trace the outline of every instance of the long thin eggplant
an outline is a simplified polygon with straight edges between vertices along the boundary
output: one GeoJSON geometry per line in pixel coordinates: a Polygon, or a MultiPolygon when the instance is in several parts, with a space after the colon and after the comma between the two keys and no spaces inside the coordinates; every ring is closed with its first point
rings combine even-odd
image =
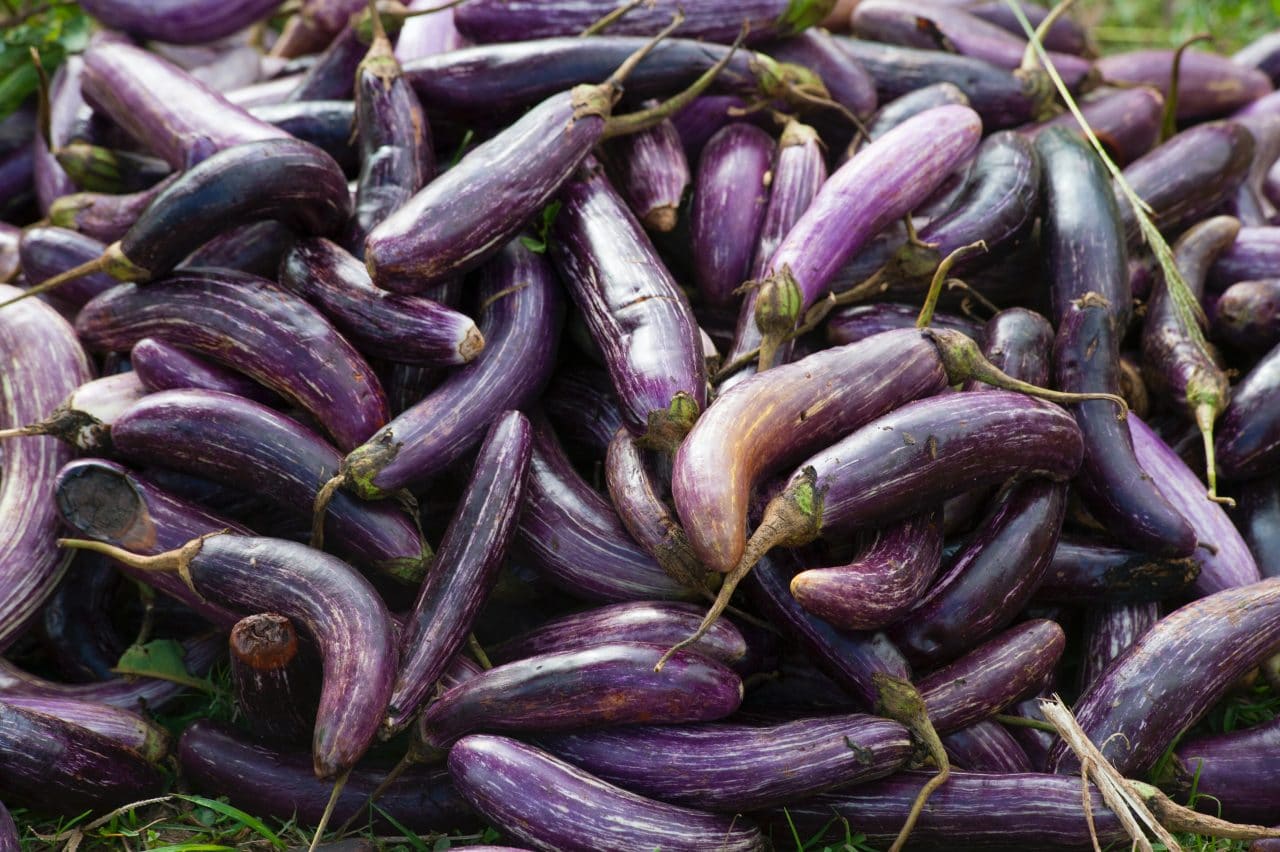
{"type": "Polygon", "coordinates": [[[449,771],[459,790],[485,818],[521,842],[547,852],[627,852],[638,849],[657,849],[687,852],[715,849],[724,852],[761,852],[767,847],[758,829],[741,820],[653,801],[597,778],[535,748],[505,737],[474,735],[462,739],[449,753],[449,771]]]}
{"type": "MultiPolygon", "coordinates": [[[[1119,165],[1126,166],[1149,152],[1158,143],[1164,102],[1162,96],[1156,90],[1146,87],[1110,91],[1080,104],[1081,111],[1095,135],[1119,165]]],[[[1068,112],[1019,131],[1035,136],[1048,127],[1060,126],[1078,134],[1083,134],[1074,116],[1068,112]]]]}
{"type": "Polygon", "coordinates": [[[1280,279],[1271,279],[1238,282],[1226,289],[1214,304],[1212,319],[1212,337],[1232,347],[1248,351],[1266,352],[1280,342],[1280,279]]]}
{"type": "Polygon", "coordinates": [[[288,618],[274,613],[260,613],[243,618],[235,624],[230,633],[230,671],[237,709],[256,738],[264,742],[279,743],[305,742],[314,722],[304,709],[311,698],[296,631],[288,618]]]}
{"type": "Polygon", "coordinates": [[[1083,631],[1085,645],[1081,660],[1079,680],[1082,690],[1086,690],[1106,669],[1110,663],[1135,644],[1159,619],[1159,604],[1149,603],[1124,603],[1095,606],[1086,610],[1083,631]]]}
{"type": "Polygon", "coordinates": [[[21,848],[17,827],[8,809],[0,802],[0,852],[20,852],[21,848]]]}
{"type": "Polygon", "coordinates": [[[37,421],[16,428],[0,430],[0,438],[31,436],[53,436],[79,450],[90,453],[109,453],[113,446],[110,433],[111,427],[121,414],[147,394],[147,390],[133,372],[125,372],[87,381],[71,392],[67,398],[37,421]]]}
{"type": "Polygon", "coordinates": [[[370,366],[317,310],[265,279],[228,270],[182,270],[160,282],[144,286],[122,285],[95,298],[77,317],[77,330],[90,347],[106,350],[126,350],[145,337],[152,337],[187,348],[243,373],[299,405],[325,427],[340,449],[349,450],[368,438],[388,419],[387,401],[370,366]]]}
{"type": "Polygon", "coordinates": [[[122,746],[151,763],[160,765],[168,755],[171,738],[165,729],[134,711],[96,701],[68,697],[5,695],[1,700],[10,707],[50,717],[55,720],[86,729],[106,738],[116,745],[122,746]]]}
{"type": "Polygon", "coordinates": [[[1018,741],[1000,723],[984,720],[968,727],[951,733],[941,738],[953,767],[980,772],[1013,773],[1028,773],[1034,771],[1030,760],[1018,741]]]}
{"type": "Polygon", "coordinates": [[[85,11],[109,28],[120,30],[145,40],[156,40],[174,44],[200,44],[221,39],[269,15],[276,6],[275,0],[205,0],[193,3],[188,0],[88,0],[83,4],[85,11]]]}
{"type": "Polygon", "coordinates": [[[84,70],[84,61],[81,56],[68,56],[55,73],[50,87],[47,131],[38,121],[32,146],[34,155],[33,170],[34,186],[39,209],[47,216],[55,199],[75,191],[75,185],[57,160],[54,152],[72,139],[78,130],[87,107],[81,92],[81,80],[84,70]]]}
{"type": "Polygon", "coordinates": [[[640,726],[539,736],[536,742],[555,756],[615,785],[658,800],[714,811],[737,812],[777,806],[833,788],[862,783],[889,775],[905,764],[913,746],[905,728],[894,722],[858,713],[825,718],[803,719],[779,725],[755,727],[722,723],[678,726],[640,726]]]}
{"type": "MultiPolygon", "coordinates": [[[[1273,86],[1264,73],[1233,63],[1229,58],[1202,51],[1183,51],[1179,67],[1177,117],[1181,120],[1212,118],[1226,114],[1271,91],[1273,86]]],[[[1170,49],[1157,49],[1114,54],[1097,60],[1095,67],[1101,78],[1108,83],[1153,86],[1168,98],[1173,66],[1174,51],[1170,49]]]]}
{"type": "Polygon", "coordinates": [[[1154,601],[1165,599],[1187,588],[1199,576],[1200,562],[1195,558],[1163,558],[1090,540],[1064,536],[1059,541],[1048,570],[1034,596],[1034,602],[1048,604],[1091,604],[1154,601]]]}
{"type": "Polygon", "coordinates": [[[1280,417],[1275,416],[1276,402],[1280,397],[1280,343],[1252,368],[1234,388],[1232,399],[1225,412],[1216,441],[1216,456],[1222,472],[1230,478],[1247,478],[1267,475],[1280,466],[1280,417]]]}
{"type": "Polygon", "coordinates": [[[1223,734],[1203,734],[1181,740],[1174,749],[1179,786],[1196,789],[1202,810],[1221,811],[1221,816],[1234,821],[1273,823],[1280,806],[1280,784],[1275,757],[1280,746],[1280,721],[1273,720],[1223,734]]]}
{"type": "Polygon", "coordinates": [[[401,632],[399,666],[383,726],[385,736],[407,727],[429,696],[429,692],[463,642],[496,580],[512,541],[523,501],[532,450],[531,427],[526,417],[518,412],[506,412],[495,420],[477,454],[474,469],[428,577],[401,632]]]}
{"type": "Polygon", "coordinates": [[[130,363],[138,380],[147,391],[156,392],[168,390],[197,389],[227,393],[264,404],[279,403],[279,398],[265,387],[242,374],[200,357],[167,342],[150,337],[139,340],[130,350],[130,363]]]}

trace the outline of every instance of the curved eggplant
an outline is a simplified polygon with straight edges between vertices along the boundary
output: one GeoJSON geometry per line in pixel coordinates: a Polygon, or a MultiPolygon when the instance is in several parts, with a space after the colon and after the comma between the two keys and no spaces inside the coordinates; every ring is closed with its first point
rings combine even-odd
{"type": "Polygon", "coordinates": [[[198,389],[231,394],[263,404],[279,403],[279,398],[260,384],[242,374],[201,358],[162,340],[147,337],[140,340],[129,350],[130,364],[139,381],[146,390],[153,392],[169,390],[198,389]]]}
{"type": "Polygon", "coordinates": [[[1265,352],[1280,342],[1280,278],[1235,283],[1225,290],[1214,305],[1212,319],[1212,336],[1230,346],[1248,351],[1265,352]]]}
{"type": "Polygon", "coordinates": [[[315,100],[345,100],[353,97],[353,86],[359,67],[367,51],[371,33],[361,25],[362,16],[351,15],[345,17],[338,31],[326,44],[302,75],[295,88],[290,91],[285,100],[292,102],[305,102],[315,100]]]}
{"type": "MultiPolygon", "coordinates": [[[[1236,64],[1226,57],[1198,50],[1185,50],[1182,55],[1179,67],[1177,117],[1181,120],[1201,119],[1224,115],[1271,91],[1273,86],[1266,75],[1257,70],[1236,64]]],[[[1168,98],[1173,65],[1174,49],[1158,49],[1114,54],[1097,60],[1094,67],[1103,81],[1116,84],[1153,86],[1168,98]]]]}
{"type": "Polygon", "coordinates": [[[297,634],[288,618],[274,613],[260,613],[240,619],[232,628],[229,639],[231,679],[237,710],[258,740],[276,743],[305,742],[315,720],[306,713],[306,706],[315,699],[309,693],[306,673],[300,657],[297,634]]]}
{"type": "Polygon", "coordinates": [[[1030,759],[1011,733],[998,723],[988,720],[984,720],[968,727],[951,733],[941,738],[953,767],[977,772],[1014,773],[1029,773],[1033,771],[1030,759]]]}
{"type": "MultiPolygon", "coordinates": [[[[1145,86],[1108,92],[1080,104],[1081,111],[1095,135],[1118,164],[1124,167],[1151,151],[1159,141],[1164,99],[1156,90],[1145,86]]],[[[1019,131],[1035,137],[1047,128],[1059,126],[1081,136],[1078,121],[1068,112],[1019,131]]]]}
{"type": "Polygon", "coordinates": [[[1221,816],[1234,821],[1273,823],[1280,806],[1280,778],[1274,758],[1280,748],[1280,722],[1274,719],[1255,726],[1221,734],[1203,734],[1181,740],[1174,749],[1180,785],[1196,791],[1198,797],[1203,797],[1200,808],[1221,811],[1221,816]]]}
{"type": "Polygon", "coordinates": [[[1228,477],[1241,479],[1267,475],[1280,466],[1280,417],[1275,416],[1276,402],[1280,397],[1280,343],[1252,368],[1234,388],[1232,398],[1223,417],[1216,441],[1216,457],[1222,472],[1228,477]]]}
{"type": "Polygon", "coordinates": [[[1092,604],[1155,601],[1164,600],[1186,589],[1199,575],[1200,563],[1196,558],[1163,558],[1098,542],[1063,536],[1054,551],[1050,566],[1033,598],[1037,604],[1092,604]]]}
{"type": "Polygon", "coordinates": [[[1081,660],[1079,680],[1082,690],[1087,690],[1115,659],[1131,647],[1159,621],[1159,605],[1155,603],[1120,603],[1091,607],[1085,611],[1084,630],[1085,645],[1081,660]]]}
{"type": "Polygon", "coordinates": [[[299,102],[270,103],[246,107],[251,115],[275,126],[296,138],[315,145],[330,154],[346,173],[355,173],[359,167],[359,157],[351,136],[351,130],[355,121],[355,106],[351,100],[310,100],[299,102]]]}
{"type": "Polygon", "coordinates": [[[82,4],[86,12],[109,28],[123,31],[144,40],[157,40],[172,44],[200,44],[217,40],[236,32],[269,15],[277,5],[275,0],[205,0],[195,3],[185,0],[86,0],[82,4]]]}

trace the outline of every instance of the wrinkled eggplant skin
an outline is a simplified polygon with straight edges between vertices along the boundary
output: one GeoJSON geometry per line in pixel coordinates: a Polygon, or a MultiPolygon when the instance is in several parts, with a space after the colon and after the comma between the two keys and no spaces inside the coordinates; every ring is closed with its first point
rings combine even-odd
{"type": "MultiPolygon", "coordinates": [[[[1158,92],[1145,86],[1132,89],[1113,91],[1080,104],[1081,111],[1101,143],[1120,166],[1125,167],[1150,151],[1158,143],[1164,100],[1158,92]]],[[[1076,134],[1081,134],[1078,123],[1072,114],[1068,112],[1020,131],[1036,136],[1046,128],[1060,126],[1076,134]]]]}
{"type": "Polygon", "coordinates": [[[144,40],[156,40],[174,44],[202,44],[230,35],[269,15],[277,4],[272,0],[206,0],[194,3],[184,0],[87,0],[83,4],[84,10],[107,27],[123,31],[144,40]]]}
{"type": "Polygon", "coordinates": [[[1238,504],[1232,515],[1264,577],[1280,576],[1280,483],[1273,478],[1259,478],[1242,483],[1234,487],[1238,504]]]}
{"type": "Polygon", "coordinates": [[[1085,604],[1159,601],[1175,595],[1186,588],[1198,575],[1201,565],[1195,557],[1178,559],[1160,558],[1146,553],[1116,547],[1111,544],[1063,536],[1054,552],[1051,564],[1034,596],[1034,602],[1045,604],[1085,604]]]}
{"type": "Polygon", "coordinates": [[[1223,734],[1203,734],[1181,740],[1175,749],[1180,786],[1189,791],[1193,783],[1198,794],[1209,798],[1200,802],[1196,807],[1224,818],[1236,822],[1265,824],[1274,821],[1280,806],[1280,778],[1274,757],[1280,747],[1280,722],[1274,719],[1254,726],[1223,734]]]}
{"type": "MultiPolygon", "coordinates": [[[[1251,585],[1227,589],[1192,602],[1164,617],[1129,650],[1111,663],[1076,704],[1073,710],[1082,728],[1123,775],[1146,771],[1172,741],[1221,698],[1240,676],[1267,657],[1280,639],[1280,579],[1268,579],[1251,585]],[[1124,734],[1105,743],[1101,741],[1116,733],[1124,734]]],[[[1079,762],[1061,741],[1050,751],[1050,771],[1071,773],[1079,762]]]]}
{"type": "Polygon", "coordinates": [[[715,849],[727,852],[763,852],[767,847],[758,829],[740,818],[716,815],[651,800],[608,783],[538,749],[502,736],[475,735],[464,738],[449,751],[449,773],[460,792],[489,822],[519,841],[536,849],[561,852],[627,852],[638,849],[658,849],[688,852],[715,849]]]}
{"type": "MultiPolygon", "coordinates": [[[[1272,90],[1271,81],[1260,71],[1233,63],[1229,58],[1193,49],[1184,52],[1180,63],[1177,118],[1181,120],[1210,118],[1225,115],[1272,90]]],[[[1094,66],[1104,82],[1121,84],[1145,84],[1157,88],[1164,96],[1168,96],[1173,63],[1173,49],[1141,50],[1111,55],[1098,60],[1094,66]]]]}
{"type": "Polygon", "coordinates": [[[978,772],[1013,773],[1029,773],[1034,771],[1030,760],[1022,747],[1009,731],[997,722],[985,720],[947,735],[941,739],[954,768],[978,772]]]}
{"type": "Polygon", "coordinates": [[[1079,681],[1082,690],[1086,690],[1106,669],[1111,662],[1135,644],[1159,619],[1159,605],[1155,603],[1120,603],[1090,607],[1085,613],[1083,630],[1085,642],[1084,652],[1082,656],[1079,681]]]}
{"type": "Polygon", "coordinates": [[[1219,467],[1224,475],[1237,480],[1271,475],[1280,465],[1280,419],[1275,413],[1280,402],[1280,344],[1276,344],[1245,376],[1233,389],[1232,398],[1219,425],[1215,445],[1219,467]]]}

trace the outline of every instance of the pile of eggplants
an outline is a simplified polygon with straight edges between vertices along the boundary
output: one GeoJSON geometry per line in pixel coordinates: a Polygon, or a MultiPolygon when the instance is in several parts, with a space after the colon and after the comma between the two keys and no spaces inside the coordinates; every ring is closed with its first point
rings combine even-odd
{"type": "MultiPolygon", "coordinates": [[[[1129,842],[1127,823],[1079,773],[1097,764],[1046,724],[1038,700],[1060,695],[1100,753],[1148,799],[1169,828],[1186,831],[1194,808],[1240,823],[1280,824],[1280,721],[1224,726],[1242,702],[1273,705],[1280,686],[1280,91],[1280,33],[1226,57],[1195,46],[1097,56],[1088,30],[1031,2],[868,0],[836,15],[834,0],[480,0],[371,4],[361,0],[83,0],[98,28],[34,101],[0,123],[0,850],[43,820],[99,813],[180,790],[223,799],[256,817],[336,830],[429,836],[492,828],[510,848],[553,850],[811,849],[856,834],[873,848],[1046,849],[1129,842]],[[1045,54],[1029,51],[1021,17],[1041,26],[1045,54]],[[1055,79],[1077,98],[1090,134],[1067,112],[1055,79]]],[[[1280,831],[1217,822],[1189,829],[1261,840],[1280,831]]]]}

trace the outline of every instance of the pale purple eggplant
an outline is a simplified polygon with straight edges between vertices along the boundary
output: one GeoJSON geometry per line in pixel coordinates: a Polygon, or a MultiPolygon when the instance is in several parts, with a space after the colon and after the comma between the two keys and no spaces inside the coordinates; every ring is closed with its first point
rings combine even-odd
{"type": "MultiPolygon", "coordinates": [[[[1136,644],[1110,664],[1072,709],[1082,728],[1121,774],[1141,773],[1150,767],[1174,740],[1216,703],[1239,677],[1270,655],[1280,638],[1280,579],[1269,579],[1247,586],[1230,588],[1192,602],[1159,620],[1136,644]]],[[[1079,761],[1061,741],[1050,751],[1050,770],[1071,773],[1079,761]]]]}
{"type": "MultiPolygon", "coordinates": [[[[106,248],[105,244],[87,235],[61,227],[32,227],[23,231],[18,248],[18,252],[24,276],[31,282],[40,282],[99,257],[106,248]]],[[[59,288],[56,294],[58,299],[78,309],[95,296],[120,283],[104,271],[71,280],[59,288]]]]}
{"type": "Polygon", "coordinates": [[[1268,475],[1280,466],[1280,417],[1276,417],[1277,401],[1280,397],[1280,343],[1254,366],[1233,389],[1232,399],[1223,417],[1216,440],[1216,457],[1221,470],[1227,477],[1241,479],[1268,475]]]}
{"type": "Polygon", "coordinates": [[[604,456],[618,429],[623,427],[623,415],[607,375],[603,371],[579,366],[558,369],[541,401],[542,405],[559,435],[572,446],[588,450],[598,457],[604,456]]]}
{"type": "Polygon", "coordinates": [[[445,0],[410,0],[406,7],[411,12],[432,10],[430,14],[409,18],[403,23],[395,45],[395,57],[402,64],[425,57],[454,51],[464,46],[467,42],[457,30],[454,20],[453,10],[445,0]]]}
{"type": "Polygon", "coordinates": [[[298,241],[281,262],[278,278],[280,285],[306,299],[327,315],[355,345],[370,356],[385,358],[394,362],[436,366],[453,366],[468,363],[476,358],[484,348],[484,339],[473,320],[460,312],[422,296],[390,293],[374,287],[363,264],[335,243],[317,238],[298,241]]]}
{"type": "Polygon", "coordinates": [[[307,711],[307,704],[314,701],[299,648],[298,637],[289,619],[276,613],[260,613],[243,618],[233,626],[229,639],[231,680],[238,712],[258,740],[273,743],[305,743],[314,721],[307,711]]]}
{"type": "Polygon", "coordinates": [[[630,429],[648,445],[671,453],[706,406],[706,375],[699,332],[685,296],[657,254],[644,230],[608,181],[598,163],[589,158],[558,195],[562,205],[552,229],[549,254],[602,353],[630,429]]]}
{"type": "Polygon", "coordinates": [[[1131,647],[1159,621],[1159,605],[1153,602],[1141,603],[1122,603],[1091,606],[1085,611],[1083,630],[1085,644],[1080,666],[1079,682],[1081,690],[1087,690],[1115,659],[1131,647]]]}
{"type": "Polygon", "coordinates": [[[654,670],[666,646],[633,642],[613,642],[583,649],[543,654],[498,666],[444,693],[420,716],[417,730],[423,742],[438,749],[448,747],[466,734],[479,731],[528,731],[549,732],[609,725],[714,721],[731,715],[741,703],[743,685],[737,674],[722,664],[691,652],[677,652],[658,673],[654,670]]]}
{"type": "Polygon", "coordinates": [[[127,283],[104,293],[83,308],[77,318],[77,330],[92,349],[124,350],[150,336],[186,348],[243,373],[311,413],[343,450],[357,446],[388,420],[387,401],[371,367],[316,309],[267,280],[228,270],[182,270],[157,283],[140,286],[127,283]]]}
{"type": "Polygon", "coordinates": [[[407,727],[429,697],[432,688],[464,641],[496,581],[513,539],[524,496],[532,449],[531,428],[526,416],[512,410],[496,418],[478,452],[470,481],[463,493],[428,576],[403,627],[399,641],[400,663],[383,725],[384,737],[407,727]]]}
{"type": "Polygon", "coordinates": [[[1219,292],[1240,281],[1265,279],[1273,274],[1280,262],[1280,227],[1242,227],[1233,245],[1225,249],[1217,258],[1211,270],[1207,285],[1210,290],[1219,292]]]}
{"type": "Polygon", "coordinates": [[[81,120],[88,109],[81,92],[81,80],[84,70],[84,61],[81,56],[73,55],[67,58],[54,74],[49,94],[48,130],[50,138],[45,138],[44,129],[37,126],[31,144],[33,148],[33,174],[36,197],[40,211],[46,215],[50,214],[50,207],[57,198],[75,191],[75,185],[57,160],[55,154],[56,150],[71,140],[81,126],[81,120]]]}
{"type": "MultiPolygon", "coordinates": [[[[920,306],[893,302],[874,302],[866,304],[852,305],[833,312],[826,320],[826,338],[831,345],[842,345],[857,342],[890,330],[915,328],[920,312],[920,306]]],[[[964,316],[939,312],[934,314],[930,323],[930,327],[956,330],[978,341],[982,341],[982,327],[979,323],[964,316]]]]}
{"type": "Polygon", "coordinates": [[[880,531],[874,544],[851,563],[832,567],[809,568],[792,577],[790,592],[805,609],[840,629],[849,630],[875,630],[895,622],[914,605],[929,586],[941,565],[943,536],[941,511],[933,509],[888,525],[880,531]]]}
{"type": "MultiPolygon", "coordinates": [[[[1226,114],[1271,91],[1271,81],[1261,72],[1232,62],[1229,58],[1198,50],[1183,51],[1179,70],[1177,116],[1181,120],[1210,118],[1226,114]]],[[[1108,83],[1152,86],[1167,97],[1172,73],[1174,49],[1156,49],[1114,54],[1097,60],[1095,68],[1102,80],[1108,83]]]]}
{"type": "MultiPolygon", "coordinates": [[[[690,167],[675,126],[669,119],[647,130],[618,138],[608,144],[606,160],[618,191],[626,200],[631,210],[647,230],[663,233],[673,230],[677,224],[678,212],[684,194],[691,182],[690,167]]],[[[645,103],[646,108],[657,105],[655,100],[645,103]]]]}
{"type": "Polygon", "coordinates": [[[941,738],[953,768],[978,772],[1009,773],[1029,773],[1034,771],[1029,758],[1012,734],[998,723],[990,720],[983,720],[963,729],[948,734],[941,738]]]}
{"type": "MultiPolygon", "coordinates": [[[[1154,88],[1136,87],[1130,89],[1112,90],[1080,103],[1081,112],[1099,140],[1119,165],[1124,167],[1148,153],[1158,143],[1163,109],[1163,97],[1154,88]]],[[[1020,131],[1036,137],[1047,127],[1061,126],[1077,134],[1083,134],[1074,116],[1068,112],[1020,131]]]]}
{"type": "Polygon", "coordinates": [[[1238,282],[1227,288],[1213,306],[1211,332],[1213,337],[1232,347],[1253,352],[1265,352],[1280,342],[1280,278],[1238,282]]]}
{"type": "Polygon", "coordinates": [[[791,38],[765,46],[764,52],[784,63],[810,69],[821,79],[832,100],[859,118],[866,118],[873,113],[877,105],[875,82],[867,72],[825,29],[811,28],[791,38]]]}
{"type": "Polygon", "coordinates": [[[655,799],[681,805],[731,813],[777,806],[829,789],[863,783],[890,775],[905,764],[913,746],[906,728],[894,722],[860,713],[758,727],[721,723],[675,726],[638,726],[596,731],[573,732],[536,737],[538,744],[548,752],[608,782],[655,799]]]}
{"type": "Polygon", "coordinates": [[[1164,558],[1095,541],[1063,536],[1054,551],[1051,564],[1034,596],[1034,602],[1045,604],[1092,604],[1155,601],[1162,600],[1182,592],[1198,577],[1200,570],[1199,556],[1184,558],[1164,558]]]}
{"type": "Polygon", "coordinates": [[[735,301],[735,292],[746,281],[769,200],[775,147],[773,139],[762,130],[744,122],[735,122],[718,131],[706,144],[699,160],[690,211],[691,250],[698,292],[706,304],[723,307],[735,301]]]}
{"type": "Polygon", "coordinates": [[[136,712],[96,701],[65,697],[4,695],[0,700],[10,707],[45,716],[66,724],[87,729],[132,752],[153,764],[161,764],[168,755],[171,737],[165,729],[136,712]]]}
{"type": "Polygon", "coordinates": [[[1276,813],[1280,810],[1280,784],[1275,757],[1280,751],[1280,721],[1273,719],[1254,726],[1219,734],[1204,733],[1180,741],[1175,748],[1176,784],[1185,790],[1194,788],[1199,798],[1197,808],[1234,821],[1247,822],[1274,822],[1276,813]]]}
{"type": "Polygon", "coordinates": [[[147,391],[158,392],[167,390],[198,389],[231,394],[263,404],[279,403],[279,398],[265,387],[242,374],[200,357],[165,341],[150,337],[139,340],[130,350],[130,363],[138,380],[147,391]]]}
{"type": "Polygon", "coordinates": [[[70,395],[40,419],[16,428],[0,430],[0,438],[47,436],[55,437],[76,449],[93,454],[104,454],[112,451],[111,427],[123,412],[145,396],[148,391],[133,372],[125,372],[87,381],[72,391],[70,395]]]}
{"type": "Polygon", "coordinates": [[[563,295],[548,263],[518,241],[513,241],[483,270],[478,287],[480,332],[485,341],[485,349],[475,361],[449,375],[431,394],[384,426],[344,458],[345,486],[366,499],[386,497],[406,486],[422,483],[460,459],[481,441],[489,425],[503,411],[524,408],[541,394],[552,372],[564,313],[563,295]]]}
{"type": "Polygon", "coordinates": [[[88,0],[83,4],[84,10],[108,28],[120,30],[144,40],[156,40],[173,44],[198,44],[217,40],[243,29],[262,18],[268,17],[277,5],[273,0],[205,0],[195,3],[184,0],[163,0],[157,3],[146,0],[88,0]]]}

